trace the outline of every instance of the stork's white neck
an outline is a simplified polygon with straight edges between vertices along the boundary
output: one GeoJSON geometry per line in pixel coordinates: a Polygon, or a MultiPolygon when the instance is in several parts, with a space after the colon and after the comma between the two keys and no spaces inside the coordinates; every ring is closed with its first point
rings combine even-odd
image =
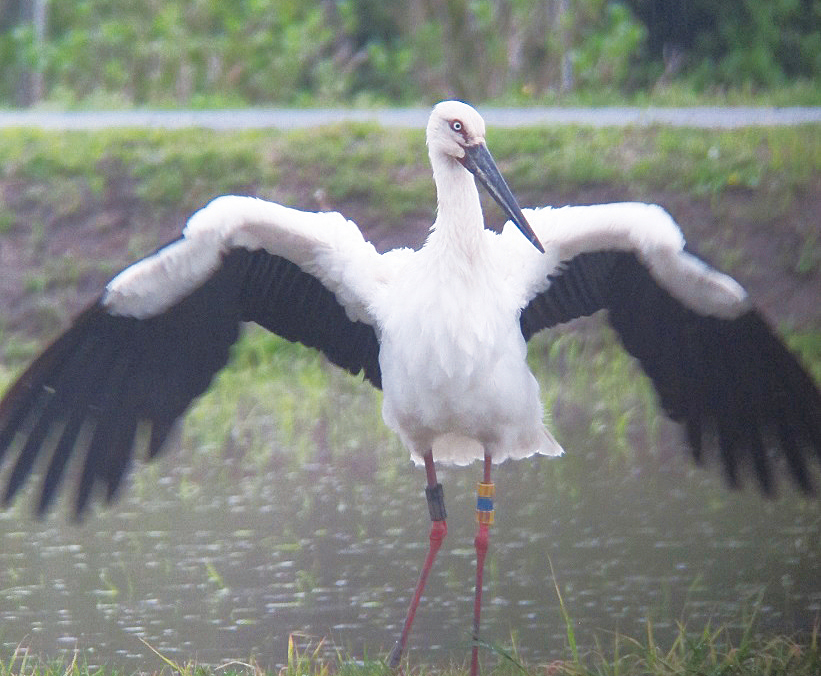
{"type": "Polygon", "coordinates": [[[436,188],[438,204],[437,217],[432,227],[430,241],[441,241],[442,245],[454,250],[459,250],[472,255],[484,240],[482,233],[485,225],[478,191],[473,175],[452,157],[437,157],[431,156],[431,160],[436,188]]]}

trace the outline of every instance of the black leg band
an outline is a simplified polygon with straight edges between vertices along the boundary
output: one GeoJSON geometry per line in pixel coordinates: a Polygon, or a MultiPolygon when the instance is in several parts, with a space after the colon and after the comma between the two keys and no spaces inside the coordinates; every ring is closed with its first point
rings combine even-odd
{"type": "Polygon", "coordinates": [[[442,483],[438,483],[433,486],[427,486],[425,490],[431,519],[433,521],[444,521],[446,518],[446,511],[444,501],[444,496],[442,483]]]}

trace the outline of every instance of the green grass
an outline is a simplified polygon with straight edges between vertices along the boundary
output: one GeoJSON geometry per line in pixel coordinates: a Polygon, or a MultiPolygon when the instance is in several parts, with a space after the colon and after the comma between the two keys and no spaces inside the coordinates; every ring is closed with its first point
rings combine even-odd
{"type": "Polygon", "coordinates": [[[219,375],[214,385],[198,402],[188,415],[184,443],[193,453],[211,455],[230,446],[242,459],[242,463],[248,472],[262,474],[271,461],[272,453],[300,464],[314,456],[318,442],[327,446],[328,452],[341,455],[355,453],[366,455],[380,448],[386,452],[397,451],[398,442],[382,422],[380,410],[381,395],[369,385],[328,364],[319,354],[271,335],[260,329],[251,328],[235,348],[231,362],[219,375]]]}
{"type": "MultiPolygon", "coordinates": [[[[531,664],[522,660],[517,653],[515,641],[508,647],[485,646],[481,653],[482,674],[498,676],[815,676],[821,672],[821,650],[818,624],[810,635],[797,637],[784,635],[761,637],[756,634],[754,616],[749,618],[740,638],[726,628],[707,625],[696,632],[682,624],[678,624],[678,634],[669,646],[659,646],[654,637],[652,623],[648,622],[644,637],[630,637],[618,634],[602,637],[596,648],[581,655],[568,644],[566,656],[550,661],[531,664]]],[[[193,662],[177,663],[146,643],[153,655],[140,670],[141,674],[177,674],[181,676],[319,676],[388,676],[394,673],[405,673],[417,676],[465,676],[468,672],[466,665],[454,664],[444,666],[427,664],[412,657],[404,660],[402,671],[393,673],[385,664],[383,656],[355,660],[340,652],[328,658],[323,641],[293,633],[289,638],[286,663],[276,673],[262,669],[252,657],[244,661],[230,660],[218,666],[206,666],[193,662]]],[[[45,660],[29,651],[22,643],[13,654],[0,661],[0,676],[129,676],[129,672],[107,667],[90,667],[82,654],[75,654],[70,661],[45,660]]],[[[572,628],[572,619],[562,604],[568,626],[572,628]]]]}
{"type": "Polygon", "coordinates": [[[536,191],[547,185],[555,189],[605,183],[625,186],[638,193],[673,190],[702,195],[719,195],[727,189],[763,190],[769,194],[788,193],[808,184],[821,171],[821,124],[786,128],[760,128],[695,133],[691,130],[666,127],[593,129],[568,126],[519,130],[514,133],[497,130],[489,130],[489,143],[498,157],[509,180],[520,192],[536,191]]]}

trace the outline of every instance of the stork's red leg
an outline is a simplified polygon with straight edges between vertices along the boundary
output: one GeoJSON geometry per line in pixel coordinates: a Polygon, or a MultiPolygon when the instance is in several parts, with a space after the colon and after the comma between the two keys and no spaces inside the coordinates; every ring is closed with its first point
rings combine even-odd
{"type": "Polygon", "coordinates": [[[429,538],[430,544],[411,603],[409,608],[401,635],[390,653],[388,663],[391,668],[398,667],[406,645],[408,636],[431,568],[443,540],[447,533],[446,516],[442,485],[437,482],[432,454],[430,450],[424,457],[427,479],[426,493],[432,524],[429,538]]]}
{"type": "Polygon", "coordinates": [[[478,484],[477,491],[477,530],[474,542],[476,551],[476,579],[474,609],[473,644],[470,676],[478,676],[478,646],[481,613],[484,563],[489,541],[489,526],[493,523],[494,517],[493,499],[495,494],[495,487],[491,480],[491,457],[486,454],[484,460],[484,472],[483,481],[478,484]]]}

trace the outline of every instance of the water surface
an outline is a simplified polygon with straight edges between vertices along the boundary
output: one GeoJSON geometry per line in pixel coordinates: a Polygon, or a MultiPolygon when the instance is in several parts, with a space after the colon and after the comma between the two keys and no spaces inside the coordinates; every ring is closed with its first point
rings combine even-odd
{"type": "MultiPolygon", "coordinates": [[[[378,656],[388,650],[397,635],[425,548],[428,525],[423,495],[424,473],[397,456],[395,468],[315,465],[296,471],[276,471],[185,493],[183,478],[160,479],[149,502],[131,495],[113,508],[77,527],[58,515],[39,523],[16,511],[0,515],[0,642],[6,655],[20,642],[50,658],[80,648],[88,661],[137,670],[162,666],[139,638],[173,659],[218,664],[225,660],[253,658],[271,668],[284,662],[289,634],[297,632],[354,657],[378,656]]],[[[507,646],[514,638],[523,657],[531,663],[567,657],[566,641],[548,556],[583,649],[593,647],[595,635],[607,643],[612,631],[642,637],[650,620],[660,643],[672,640],[678,619],[700,631],[705,623],[738,625],[755,607],[760,632],[808,631],[821,613],[821,541],[818,509],[799,500],[767,502],[754,495],[730,493],[700,474],[684,477],[688,470],[633,476],[602,475],[556,490],[555,460],[543,459],[504,465],[497,470],[497,515],[488,562],[484,632],[487,641],[507,646]]],[[[441,663],[464,659],[470,624],[473,587],[473,488],[479,465],[441,471],[449,509],[449,535],[441,551],[410,642],[415,657],[441,663]]]]}

